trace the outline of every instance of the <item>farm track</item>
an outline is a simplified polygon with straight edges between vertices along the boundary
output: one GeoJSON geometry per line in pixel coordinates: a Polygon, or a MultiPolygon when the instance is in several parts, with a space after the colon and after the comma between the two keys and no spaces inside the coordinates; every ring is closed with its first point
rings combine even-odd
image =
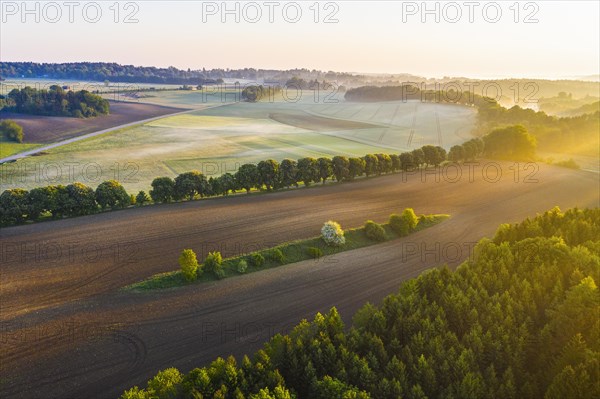
{"type": "Polygon", "coordinates": [[[502,179],[496,183],[486,182],[476,167],[474,182],[469,182],[467,167],[458,183],[436,182],[433,174],[403,176],[399,174],[338,185],[258,195],[154,206],[3,229],[0,233],[2,256],[0,295],[2,330],[0,350],[0,394],[3,398],[80,397],[114,398],[130,386],[142,384],[159,370],[173,365],[184,371],[230,353],[238,356],[255,351],[275,332],[286,332],[302,318],[312,318],[315,312],[337,307],[345,321],[366,301],[376,302],[397,289],[401,282],[443,262],[455,266],[468,257],[468,248],[483,236],[490,236],[500,223],[515,222],[557,205],[563,208],[600,205],[597,174],[541,165],[535,183],[524,183],[525,170],[515,184],[511,164],[502,163],[502,179]],[[318,234],[322,222],[332,218],[346,227],[360,226],[367,218],[381,222],[405,207],[414,207],[417,213],[450,213],[452,219],[403,239],[340,254],[318,261],[309,261],[210,283],[151,293],[120,292],[119,288],[159,272],[175,269],[177,256],[183,248],[192,248],[201,254],[220,248],[224,256],[318,234]],[[444,257],[444,248],[457,245],[464,249],[454,257],[444,257]],[[71,248],[50,259],[43,249],[47,248],[71,248]],[[416,245],[434,252],[408,254],[416,245]]]}

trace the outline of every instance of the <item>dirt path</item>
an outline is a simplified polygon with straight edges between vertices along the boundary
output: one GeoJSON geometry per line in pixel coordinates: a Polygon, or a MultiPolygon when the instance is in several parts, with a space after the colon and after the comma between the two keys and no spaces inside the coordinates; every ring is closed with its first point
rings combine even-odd
{"type": "Polygon", "coordinates": [[[302,318],[336,305],[345,321],[366,301],[376,302],[396,289],[401,282],[432,266],[445,263],[455,266],[468,256],[468,249],[481,237],[492,234],[500,223],[515,222],[557,205],[563,208],[600,205],[597,174],[542,165],[533,178],[538,182],[523,183],[527,173],[522,170],[517,179],[510,164],[500,164],[503,176],[495,183],[491,166],[484,180],[481,167],[474,169],[472,183],[465,167],[462,178],[454,183],[447,181],[454,176],[416,175],[393,175],[359,182],[271,194],[156,206],[0,230],[2,256],[0,295],[2,328],[0,396],[5,397],[117,397],[125,388],[143,383],[159,370],[173,365],[185,371],[219,357],[253,352],[275,332],[286,332],[302,318]],[[315,236],[324,220],[334,219],[346,227],[359,226],[366,219],[384,221],[390,213],[412,206],[417,213],[450,213],[451,220],[403,239],[337,255],[318,261],[309,261],[213,283],[160,292],[140,294],[121,292],[117,288],[155,273],[175,269],[177,254],[185,247],[204,254],[209,250],[220,249],[224,256],[293,239],[315,236]]]}

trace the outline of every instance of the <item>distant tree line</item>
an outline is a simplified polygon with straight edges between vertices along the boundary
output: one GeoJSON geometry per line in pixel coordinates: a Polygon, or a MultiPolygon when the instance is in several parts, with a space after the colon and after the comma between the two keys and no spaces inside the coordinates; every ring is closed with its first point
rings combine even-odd
{"type": "Polygon", "coordinates": [[[307,90],[329,90],[335,88],[334,84],[325,80],[321,81],[317,79],[312,79],[306,80],[297,76],[293,76],[285,82],[285,86],[292,89],[307,90]]]}
{"type": "Polygon", "coordinates": [[[88,62],[52,64],[24,62],[0,62],[0,76],[7,78],[39,78],[64,79],[76,79],[102,82],[107,80],[113,82],[136,83],[181,84],[203,85],[217,83],[217,79],[207,78],[202,71],[195,71],[183,70],[172,67],[167,68],[145,67],[112,63],[92,63],[88,62]]]}
{"type": "Polygon", "coordinates": [[[417,100],[425,102],[443,103],[476,106],[477,107],[487,102],[495,100],[480,96],[477,94],[450,89],[445,91],[429,89],[424,90],[412,84],[404,84],[400,86],[363,86],[346,90],[345,97],[346,101],[369,102],[394,101],[417,100]]]}
{"type": "Polygon", "coordinates": [[[600,111],[593,109],[591,113],[572,117],[557,117],[548,115],[545,112],[522,108],[516,105],[508,109],[502,106],[494,99],[467,92],[463,92],[452,90],[443,91],[437,90],[421,90],[415,86],[406,84],[401,86],[364,86],[348,90],[345,95],[347,101],[392,101],[415,100],[429,102],[455,104],[473,106],[478,109],[478,120],[476,133],[481,134],[495,129],[518,125],[522,125],[531,134],[535,137],[540,148],[548,151],[565,152],[577,152],[597,155],[597,149],[600,144],[598,132],[600,131],[600,111]]]}
{"type": "Polygon", "coordinates": [[[448,155],[448,160],[452,162],[469,161],[473,160],[482,154],[485,158],[495,159],[500,159],[518,161],[531,161],[534,159],[537,146],[535,137],[529,134],[523,126],[519,125],[515,125],[493,130],[482,138],[473,138],[460,145],[456,145],[450,148],[448,155]]]}
{"type": "Polygon", "coordinates": [[[463,399],[494,398],[575,398],[590,399],[600,397],[598,369],[600,361],[600,341],[599,326],[600,296],[598,290],[600,255],[600,208],[562,212],[556,209],[518,224],[501,226],[493,240],[483,239],[476,245],[473,258],[465,262],[454,272],[446,267],[431,270],[401,284],[399,291],[385,298],[378,307],[368,303],[355,313],[348,330],[334,307],[326,314],[318,313],[312,322],[303,320],[286,335],[277,334],[251,357],[245,356],[239,362],[233,357],[217,359],[205,367],[195,368],[185,375],[173,367],[163,370],[149,380],[146,388],[135,387],[123,393],[121,399],[235,398],[264,399],[392,399],[459,398],[463,399]]]}
{"type": "Polygon", "coordinates": [[[551,116],[541,111],[535,111],[531,109],[525,109],[515,105],[509,109],[503,107],[494,101],[485,101],[478,106],[478,132],[490,131],[495,128],[517,125],[522,125],[531,134],[535,137],[540,149],[548,151],[561,152],[573,152],[597,155],[600,142],[600,111],[572,117],[561,117],[551,116]]]}
{"type": "Polygon", "coordinates": [[[65,91],[60,86],[54,85],[47,90],[43,89],[35,89],[28,86],[22,89],[14,89],[9,92],[7,98],[7,102],[4,108],[5,110],[20,113],[50,116],[66,116],[84,118],[108,114],[110,109],[109,102],[100,96],[84,90],[78,91],[65,91]]]}
{"type": "Polygon", "coordinates": [[[122,65],[116,63],[94,62],[59,63],[7,62],[0,62],[0,76],[4,78],[32,78],[71,79],[103,82],[107,80],[111,82],[140,83],[175,84],[181,85],[186,84],[195,86],[200,85],[220,84],[225,79],[245,79],[259,82],[266,79],[281,84],[292,78],[335,81],[340,79],[359,83],[374,78],[341,72],[311,70],[305,69],[280,70],[247,68],[235,69],[180,69],[173,67],[164,68],[122,65]]]}

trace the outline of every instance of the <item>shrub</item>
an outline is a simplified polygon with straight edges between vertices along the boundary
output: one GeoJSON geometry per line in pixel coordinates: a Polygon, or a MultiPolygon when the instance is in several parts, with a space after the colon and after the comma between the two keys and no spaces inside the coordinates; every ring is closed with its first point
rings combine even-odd
{"type": "Polygon", "coordinates": [[[392,230],[399,236],[404,236],[408,235],[408,226],[405,224],[403,219],[401,215],[397,214],[392,214],[389,219],[389,223],[392,230]]]}
{"type": "Polygon", "coordinates": [[[381,225],[370,220],[365,223],[364,229],[366,236],[370,239],[376,241],[385,241],[386,237],[385,236],[385,230],[381,225]]]}
{"type": "Polygon", "coordinates": [[[251,265],[255,267],[259,267],[263,265],[265,261],[263,255],[257,252],[252,254],[249,257],[249,261],[251,265]]]}
{"type": "Polygon", "coordinates": [[[401,215],[395,214],[390,215],[389,223],[393,231],[400,236],[405,236],[415,229],[419,222],[419,218],[415,214],[412,208],[406,208],[401,215]]]}
{"type": "Polygon", "coordinates": [[[340,225],[336,222],[332,221],[327,221],[323,226],[321,230],[321,235],[326,244],[330,246],[340,246],[345,244],[344,232],[340,225]]]}
{"type": "Polygon", "coordinates": [[[237,267],[237,272],[241,274],[242,274],[246,273],[248,266],[247,260],[241,259],[238,264],[237,267]]]}
{"type": "Polygon", "coordinates": [[[420,215],[418,218],[418,223],[423,223],[427,224],[435,220],[435,217],[432,215],[420,215]]]}
{"type": "Polygon", "coordinates": [[[15,141],[19,143],[23,142],[24,135],[23,132],[23,128],[14,121],[12,120],[5,119],[0,122],[0,135],[5,138],[9,140],[15,141]]]}
{"type": "Polygon", "coordinates": [[[409,231],[413,231],[417,226],[419,220],[414,211],[412,208],[407,208],[402,212],[402,217],[407,225],[408,225],[409,231]]]}
{"type": "Polygon", "coordinates": [[[184,249],[179,257],[179,264],[181,268],[182,273],[187,281],[194,281],[201,272],[197,260],[196,255],[193,250],[189,249],[184,249]]]}
{"type": "Polygon", "coordinates": [[[216,251],[214,252],[209,252],[204,262],[204,269],[209,272],[213,272],[213,273],[217,274],[219,269],[222,269],[222,257],[220,252],[216,251]]]}
{"type": "Polygon", "coordinates": [[[320,248],[316,247],[308,247],[307,250],[308,255],[314,259],[318,259],[323,256],[323,252],[320,248]]]}
{"type": "Polygon", "coordinates": [[[221,265],[219,265],[214,271],[215,276],[220,280],[226,277],[225,271],[221,265]]]}
{"type": "Polygon", "coordinates": [[[136,197],[136,205],[141,206],[150,201],[150,197],[143,191],[139,191],[136,197]]]}
{"type": "Polygon", "coordinates": [[[285,259],[283,252],[278,248],[275,248],[270,251],[268,255],[270,260],[282,264],[284,263],[285,259]]]}

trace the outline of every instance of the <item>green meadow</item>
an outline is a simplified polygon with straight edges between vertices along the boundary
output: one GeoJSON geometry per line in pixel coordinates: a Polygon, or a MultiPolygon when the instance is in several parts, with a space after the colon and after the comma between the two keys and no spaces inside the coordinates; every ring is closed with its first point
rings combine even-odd
{"type": "Polygon", "coordinates": [[[312,92],[306,93],[296,102],[287,102],[278,97],[274,101],[221,103],[219,94],[209,96],[199,91],[165,91],[143,101],[174,105],[187,101],[190,113],[164,118],[142,125],[126,128],[50,150],[42,155],[21,160],[15,163],[0,166],[3,180],[3,188],[22,187],[27,189],[48,184],[67,184],[78,180],[93,187],[107,179],[120,180],[128,191],[148,190],[152,179],[159,176],[174,176],[185,171],[198,170],[210,176],[235,171],[239,165],[270,158],[280,161],[286,158],[349,156],[360,156],[370,153],[398,153],[428,144],[441,145],[447,148],[468,139],[475,120],[475,110],[467,107],[416,102],[346,103],[338,94],[336,103],[316,102],[312,92]]]}

